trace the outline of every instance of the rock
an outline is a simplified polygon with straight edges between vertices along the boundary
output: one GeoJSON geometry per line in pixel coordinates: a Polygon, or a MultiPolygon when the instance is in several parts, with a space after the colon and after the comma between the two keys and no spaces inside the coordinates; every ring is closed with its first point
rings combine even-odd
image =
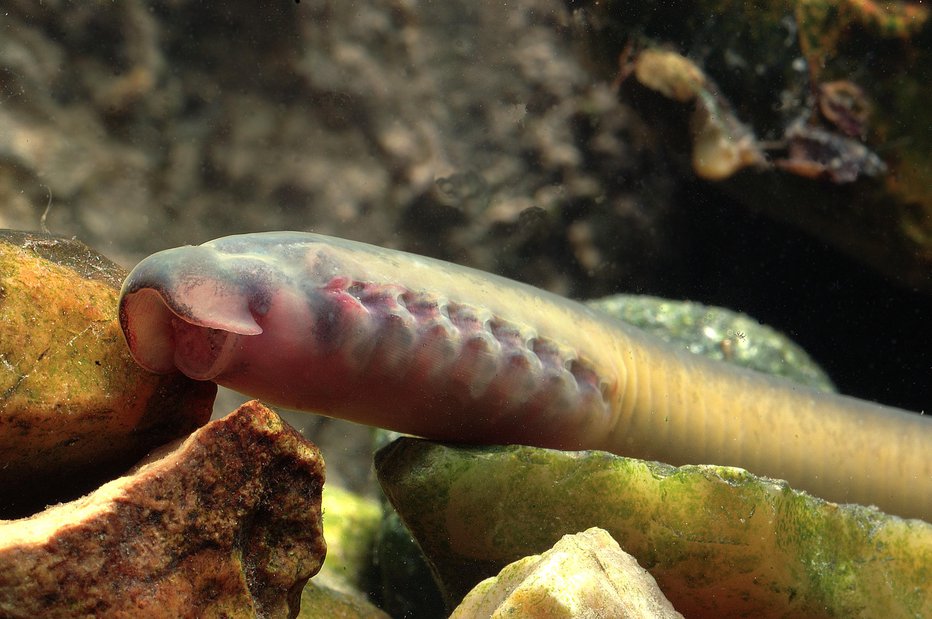
{"type": "Polygon", "coordinates": [[[306,586],[301,596],[301,608],[298,619],[390,619],[390,616],[367,600],[366,597],[356,592],[349,592],[319,583],[314,580],[306,586]]]}
{"type": "Polygon", "coordinates": [[[691,352],[713,359],[730,363],[772,375],[780,376],[822,391],[834,392],[835,388],[828,376],[802,348],[785,335],[745,314],[727,309],[688,301],[680,301],[644,295],[618,294],[586,302],[590,307],[602,311],[675,345],[685,347],[691,352]]]}
{"type": "Polygon", "coordinates": [[[208,420],[216,385],[192,381],[180,375],[157,376],[140,369],[129,354],[117,320],[117,297],[125,271],[80,242],[42,234],[0,231],[0,495],[0,519],[26,515],[50,503],[76,498],[123,471],[155,447],[190,433],[208,420]]]}
{"type": "Polygon", "coordinates": [[[374,588],[372,572],[376,540],[383,511],[378,501],[335,486],[331,482],[323,491],[323,525],[327,533],[327,557],[319,573],[305,587],[301,595],[301,609],[299,617],[308,619],[324,617],[339,619],[388,619],[388,615],[369,601],[368,595],[374,588]]]}
{"type": "Polygon", "coordinates": [[[324,512],[323,521],[327,533],[328,545],[327,558],[315,582],[326,579],[333,589],[343,590],[366,591],[370,585],[368,579],[383,511],[378,502],[374,499],[362,496],[329,484],[323,495],[324,512]]]}
{"type": "Polygon", "coordinates": [[[613,617],[619,619],[682,619],[659,589],[655,580],[602,529],[593,528],[574,535],[566,535],[549,550],[540,555],[526,557],[505,567],[498,576],[483,581],[474,588],[452,614],[450,619],[469,619],[475,617],[509,618],[514,619],[544,617],[565,619],[599,617],[613,617]]]}
{"type": "Polygon", "coordinates": [[[298,611],[298,600],[306,580],[320,569],[326,550],[321,524],[321,495],[325,469],[317,448],[255,400],[222,419],[206,425],[180,443],[158,450],[126,475],[75,501],[55,506],[30,518],[0,522],[0,617],[149,616],[233,616],[294,617],[298,611]]]}
{"type": "MultiPolygon", "coordinates": [[[[327,533],[328,551],[326,561],[318,574],[307,586],[302,596],[302,617],[368,616],[373,610],[370,600],[391,617],[441,617],[448,612],[425,559],[408,531],[385,499],[377,501],[334,486],[331,480],[324,492],[324,527],[327,533]]],[[[379,431],[379,447],[388,444],[391,432],[379,431]]]]}
{"type": "Polygon", "coordinates": [[[785,482],[754,476],[740,469],[720,466],[684,466],[678,468],[596,452],[566,452],[526,447],[467,448],[445,446],[413,439],[401,439],[376,454],[376,471],[385,493],[426,554],[451,604],[455,605],[478,581],[493,575],[514,560],[546,550],[564,535],[597,526],[607,531],[650,572],[673,605],[687,617],[751,616],[756,617],[932,617],[929,575],[932,571],[932,524],[889,516],[872,508],[829,503],[789,488],[785,482]]]}

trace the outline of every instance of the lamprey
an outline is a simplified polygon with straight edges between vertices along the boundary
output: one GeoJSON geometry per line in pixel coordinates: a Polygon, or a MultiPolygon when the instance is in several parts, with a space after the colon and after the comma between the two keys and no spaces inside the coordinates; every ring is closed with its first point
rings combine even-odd
{"type": "Polygon", "coordinates": [[[449,263],[360,243],[308,233],[275,232],[226,237],[198,246],[166,250],[144,259],[124,282],[119,317],[132,354],[143,367],[162,374],[179,370],[192,378],[212,381],[280,406],[311,411],[438,440],[490,444],[516,443],[572,450],[595,449],[673,464],[706,463],[738,466],[755,473],[788,480],[793,485],[832,501],[877,505],[889,513],[932,521],[932,423],[924,416],[847,397],[816,392],[788,382],[708,360],[667,345],[631,327],[577,303],[524,284],[449,263]]]}

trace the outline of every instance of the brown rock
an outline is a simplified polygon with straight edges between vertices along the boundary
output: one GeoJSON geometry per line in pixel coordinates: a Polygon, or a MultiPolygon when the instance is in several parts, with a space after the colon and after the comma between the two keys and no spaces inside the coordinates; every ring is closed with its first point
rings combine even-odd
{"type": "Polygon", "coordinates": [[[76,498],[126,470],[150,450],[193,431],[208,420],[216,387],[210,383],[198,383],[179,375],[157,376],[140,369],[130,357],[116,318],[119,290],[125,271],[78,241],[40,234],[0,230],[0,498],[0,518],[20,517],[52,503],[76,498]]]}
{"type": "Polygon", "coordinates": [[[322,536],[320,503],[325,469],[317,448],[255,400],[222,419],[210,423],[180,443],[158,451],[124,477],[112,481],[86,497],[54,507],[27,519],[0,522],[0,617],[229,616],[295,617],[303,585],[319,568],[327,550],[322,536]]]}

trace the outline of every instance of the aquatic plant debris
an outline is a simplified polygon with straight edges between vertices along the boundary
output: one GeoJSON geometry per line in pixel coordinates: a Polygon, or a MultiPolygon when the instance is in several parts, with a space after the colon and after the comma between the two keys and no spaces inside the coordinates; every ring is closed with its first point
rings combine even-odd
{"type": "Polygon", "coordinates": [[[697,175],[708,180],[717,181],[727,178],[746,167],[765,167],[766,159],[751,129],[739,121],[714,83],[695,63],[674,51],[649,48],[640,52],[634,61],[633,75],[643,85],[681,103],[692,103],[694,107],[690,121],[690,129],[693,141],[692,154],[692,166],[697,175]]]}
{"type": "Polygon", "coordinates": [[[907,39],[920,32],[929,20],[930,8],[921,3],[904,1],[880,2],[873,0],[794,0],[795,12],[800,47],[806,57],[811,71],[815,73],[825,66],[829,57],[834,55],[841,38],[854,24],[867,28],[878,37],[907,39]]]}

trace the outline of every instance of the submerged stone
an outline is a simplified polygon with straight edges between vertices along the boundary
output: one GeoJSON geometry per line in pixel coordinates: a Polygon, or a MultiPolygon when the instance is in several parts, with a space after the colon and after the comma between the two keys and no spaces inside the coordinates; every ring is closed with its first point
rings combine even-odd
{"type": "Polygon", "coordinates": [[[0,230],[0,498],[0,517],[23,516],[47,504],[77,497],[128,468],[152,448],[190,433],[209,419],[216,385],[192,381],[180,375],[157,376],[141,369],[130,356],[117,321],[117,299],[124,270],[78,241],[40,234],[0,230]]]}
{"type": "Polygon", "coordinates": [[[595,527],[574,535],[566,535],[551,548],[540,555],[533,555],[509,564],[495,577],[484,580],[473,589],[451,615],[451,619],[469,619],[475,617],[490,617],[494,619],[548,617],[556,619],[581,619],[591,617],[612,617],[618,619],[682,619],[659,589],[654,579],[603,530],[595,527]]]}
{"type": "Polygon", "coordinates": [[[299,595],[308,578],[318,571],[326,553],[321,524],[321,492],[324,481],[324,464],[316,447],[255,400],[194,432],[185,440],[157,451],[127,474],[70,503],[59,504],[29,518],[0,522],[0,614],[4,617],[149,616],[291,617],[297,615],[299,595]]]}
{"type": "Polygon", "coordinates": [[[586,302],[589,306],[635,326],[672,344],[685,347],[690,352],[768,374],[785,378],[821,391],[832,392],[836,389],[826,374],[804,350],[785,335],[745,314],[724,308],[694,302],[673,300],[645,295],[617,294],[586,302]]]}
{"type": "Polygon", "coordinates": [[[406,437],[377,453],[377,471],[382,487],[427,556],[451,604],[457,603],[477,582],[498,572],[507,563],[546,550],[563,535],[596,526],[606,530],[653,575],[664,594],[684,616],[827,617],[875,616],[896,617],[932,616],[932,525],[918,520],[903,520],[866,507],[830,503],[789,488],[785,482],[752,475],[741,469],[721,466],[671,466],[595,452],[567,452],[518,446],[483,448],[450,447],[406,437]]]}

